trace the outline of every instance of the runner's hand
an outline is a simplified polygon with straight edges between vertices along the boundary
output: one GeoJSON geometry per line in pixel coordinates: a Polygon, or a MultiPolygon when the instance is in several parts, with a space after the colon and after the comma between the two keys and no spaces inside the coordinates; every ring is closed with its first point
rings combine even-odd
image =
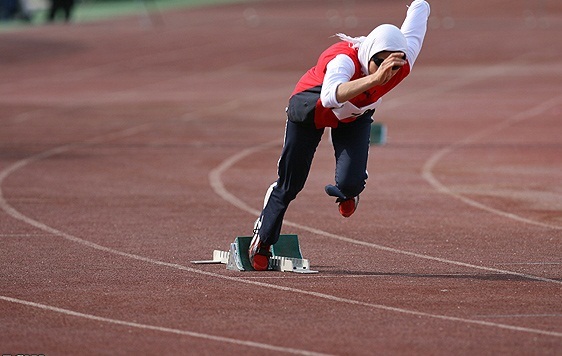
{"type": "Polygon", "coordinates": [[[397,73],[398,69],[405,65],[408,62],[404,59],[404,53],[400,52],[396,52],[390,54],[381,64],[375,73],[371,74],[376,78],[375,80],[381,85],[385,84],[397,73]]]}

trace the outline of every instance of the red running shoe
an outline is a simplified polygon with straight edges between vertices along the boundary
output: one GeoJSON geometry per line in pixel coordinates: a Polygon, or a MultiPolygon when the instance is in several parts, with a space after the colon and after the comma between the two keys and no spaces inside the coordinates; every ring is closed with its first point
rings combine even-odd
{"type": "Polygon", "coordinates": [[[359,201],[359,196],[356,196],[356,197],[344,200],[339,200],[339,211],[342,216],[346,218],[351,216],[355,211],[358,205],[359,201]]]}
{"type": "MultiPolygon", "coordinates": [[[[272,255],[270,251],[270,246],[263,244],[260,240],[259,233],[259,229],[254,228],[253,238],[252,238],[248,252],[250,262],[253,268],[258,271],[266,271],[269,267],[269,260],[272,255]]],[[[255,223],[258,225],[258,222],[255,223]]]]}

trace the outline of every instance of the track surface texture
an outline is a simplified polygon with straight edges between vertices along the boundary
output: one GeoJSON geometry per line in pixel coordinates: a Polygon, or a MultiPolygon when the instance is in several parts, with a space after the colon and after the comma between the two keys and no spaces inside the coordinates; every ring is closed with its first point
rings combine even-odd
{"type": "Polygon", "coordinates": [[[323,192],[324,185],[333,182],[334,158],[327,131],[318,150],[307,185],[287,213],[284,233],[298,234],[303,254],[320,273],[312,276],[277,272],[239,272],[226,270],[224,265],[192,265],[191,260],[210,259],[213,249],[226,250],[236,236],[249,236],[268,185],[275,180],[285,121],[284,108],[296,81],[339,31],[358,36],[385,22],[401,25],[407,1],[274,0],[164,12],[157,24],[137,17],[86,24],[37,27],[0,34],[0,351],[4,354],[303,354],[560,355],[562,351],[562,67],[562,3],[558,1],[432,1],[432,15],[425,45],[411,76],[384,99],[374,118],[388,126],[388,144],[372,147],[369,162],[370,177],[357,212],[349,220],[339,216],[335,202],[323,192]]]}

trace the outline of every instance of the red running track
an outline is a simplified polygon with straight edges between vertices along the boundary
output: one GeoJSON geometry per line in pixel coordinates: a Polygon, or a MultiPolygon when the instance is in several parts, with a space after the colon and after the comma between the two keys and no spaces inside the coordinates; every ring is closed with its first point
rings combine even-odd
{"type": "Polygon", "coordinates": [[[227,271],[222,265],[192,265],[188,261],[210,258],[213,249],[226,249],[235,236],[249,234],[266,189],[273,180],[284,129],[284,107],[294,84],[338,31],[360,36],[381,22],[401,23],[406,7],[394,1],[271,1],[163,12],[164,26],[146,27],[137,17],[82,25],[40,27],[0,34],[0,286],[0,351],[4,354],[211,354],[274,353],[362,355],[373,354],[560,354],[562,347],[562,121],[562,48],[557,45],[562,24],[562,4],[494,1],[473,1],[456,4],[434,0],[428,38],[411,77],[386,98],[375,119],[388,125],[388,145],[372,148],[369,164],[370,177],[358,211],[349,219],[340,218],[333,200],[323,193],[323,186],[333,180],[333,158],[327,133],[319,149],[306,187],[288,212],[284,232],[299,234],[304,255],[320,273],[316,275],[227,271]]]}

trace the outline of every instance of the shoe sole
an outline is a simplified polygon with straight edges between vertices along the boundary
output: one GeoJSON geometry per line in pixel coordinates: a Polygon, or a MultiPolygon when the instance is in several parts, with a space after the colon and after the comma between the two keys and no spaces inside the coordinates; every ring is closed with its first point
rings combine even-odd
{"type": "Polygon", "coordinates": [[[269,256],[264,255],[257,253],[254,254],[253,259],[252,256],[252,252],[254,249],[254,244],[259,244],[259,238],[256,233],[253,238],[250,244],[250,246],[248,250],[249,259],[251,264],[254,269],[255,270],[260,271],[264,271],[268,269],[269,265],[269,256]]]}
{"type": "Polygon", "coordinates": [[[358,199],[355,198],[340,202],[339,207],[339,211],[342,216],[346,218],[350,217],[356,210],[358,203],[358,199]],[[348,210],[346,205],[350,204],[349,205],[353,204],[353,208],[348,210]]]}
{"type": "Polygon", "coordinates": [[[253,259],[252,263],[252,267],[256,270],[259,271],[264,271],[268,269],[269,265],[269,257],[264,255],[256,254],[253,259]]]}

